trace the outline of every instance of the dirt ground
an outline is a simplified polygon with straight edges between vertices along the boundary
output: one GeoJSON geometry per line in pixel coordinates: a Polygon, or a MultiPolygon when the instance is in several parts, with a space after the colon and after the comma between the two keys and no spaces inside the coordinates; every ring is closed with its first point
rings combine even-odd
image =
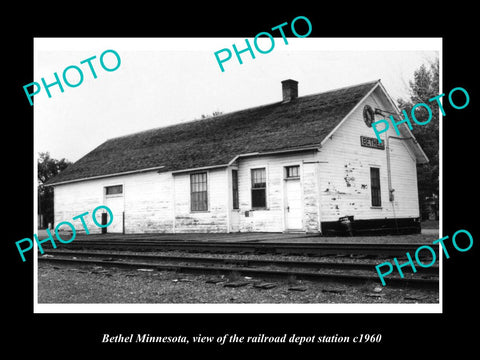
{"type": "Polygon", "coordinates": [[[348,285],[334,282],[322,283],[291,279],[282,281],[267,281],[234,275],[228,276],[196,275],[180,274],[173,272],[160,271],[143,269],[129,270],[95,266],[56,266],[40,263],[38,267],[38,303],[206,303],[344,303],[439,303],[438,290],[403,289],[391,287],[372,282],[359,285],[348,285]]]}

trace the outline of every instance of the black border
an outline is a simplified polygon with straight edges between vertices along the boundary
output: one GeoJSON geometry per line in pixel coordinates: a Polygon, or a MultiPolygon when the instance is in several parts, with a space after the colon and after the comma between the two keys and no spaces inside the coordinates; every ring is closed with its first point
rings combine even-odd
{"type": "Polygon", "coordinates": [[[450,236],[459,229],[466,229],[477,239],[475,212],[469,204],[476,204],[477,162],[473,148],[475,142],[476,102],[477,88],[473,78],[477,71],[473,64],[475,54],[473,25],[477,23],[466,18],[474,9],[450,6],[443,10],[439,4],[428,3],[422,8],[405,4],[375,8],[364,5],[339,4],[337,9],[318,2],[310,8],[295,9],[287,4],[267,5],[261,12],[258,6],[226,3],[211,8],[201,3],[198,10],[187,4],[181,11],[154,3],[125,5],[110,3],[105,10],[96,5],[66,9],[34,4],[14,16],[7,46],[13,51],[4,57],[7,80],[5,109],[13,110],[4,121],[7,136],[4,142],[5,191],[10,195],[4,205],[8,212],[3,242],[8,268],[3,271],[8,284],[4,296],[9,301],[5,344],[18,352],[31,347],[34,356],[43,352],[54,358],[69,353],[94,355],[146,351],[158,356],[169,356],[164,350],[174,350],[173,354],[193,350],[198,357],[199,351],[232,350],[237,353],[248,346],[234,344],[221,348],[215,345],[183,346],[153,344],[100,344],[102,333],[148,333],[156,335],[195,335],[199,333],[211,336],[235,333],[239,335],[274,334],[335,334],[353,336],[359,333],[382,333],[381,344],[348,345],[326,344],[294,346],[286,344],[249,346],[249,351],[264,348],[281,350],[285,355],[290,351],[313,351],[320,356],[333,350],[338,355],[345,349],[381,356],[397,351],[402,357],[440,354],[445,348],[456,348],[465,353],[474,345],[474,332],[468,320],[474,312],[475,292],[473,266],[478,244],[466,253],[454,253],[450,259],[444,261],[444,314],[438,314],[205,314],[164,315],[160,314],[33,314],[33,260],[31,254],[23,264],[13,242],[31,236],[33,208],[33,108],[28,105],[22,86],[33,81],[33,37],[210,37],[254,37],[257,33],[301,15],[308,17],[313,25],[312,37],[443,37],[443,88],[446,92],[459,85],[469,91],[470,105],[461,111],[447,106],[443,126],[443,233],[450,236]]]}

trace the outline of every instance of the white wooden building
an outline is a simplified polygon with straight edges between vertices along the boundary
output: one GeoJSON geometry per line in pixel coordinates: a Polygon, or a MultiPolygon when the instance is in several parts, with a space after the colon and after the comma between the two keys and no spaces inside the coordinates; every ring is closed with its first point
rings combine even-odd
{"type": "MultiPolygon", "coordinates": [[[[151,130],[107,140],[47,183],[54,187],[55,224],[102,205],[107,205],[115,216],[107,232],[141,233],[148,232],[171,233],[194,232],[276,232],[297,231],[330,234],[347,229],[340,220],[350,216],[356,234],[371,228],[388,232],[416,232],[420,230],[416,166],[429,161],[405,124],[400,126],[401,137],[392,128],[381,136],[382,145],[376,141],[371,123],[399,111],[379,80],[316,94],[299,97],[297,81],[286,80],[281,82],[283,98],[279,102],[209,118],[151,130]]],[[[75,223],[79,232],[84,228],[78,219],[75,223]]],[[[90,230],[98,229],[85,217],[90,230]]]]}

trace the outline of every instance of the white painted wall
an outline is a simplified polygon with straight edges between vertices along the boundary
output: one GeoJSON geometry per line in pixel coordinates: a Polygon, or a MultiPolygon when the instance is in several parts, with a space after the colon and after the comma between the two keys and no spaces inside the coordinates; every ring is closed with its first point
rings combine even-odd
{"type": "Polygon", "coordinates": [[[200,212],[191,212],[190,181],[190,173],[178,174],[174,175],[175,215],[175,232],[228,232],[227,212],[229,211],[228,204],[229,195],[227,189],[227,173],[224,168],[219,169],[214,169],[206,170],[207,174],[208,204],[208,210],[200,212]]]}
{"type": "MultiPolygon", "coordinates": [[[[68,221],[73,223],[78,231],[84,230],[80,220],[72,221],[72,217],[88,211],[89,215],[84,217],[90,233],[98,233],[102,230],[92,222],[91,215],[93,209],[100,205],[105,205],[107,200],[104,193],[104,187],[123,184],[123,196],[125,219],[125,233],[150,232],[173,232],[173,218],[172,195],[173,179],[171,173],[158,173],[154,171],[145,173],[133,174],[108,178],[77,182],[55,186],[54,201],[54,217],[55,225],[62,221],[68,221]]],[[[101,222],[101,212],[97,212],[97,222],[101,222]]],[[[114,221],[122,221],[121,217],[114,217],[114,221]]]]}
{"type": "Polygon", "coordinates": [[[258,157],[242,158],[238,161],[239,177],[239,209],[238,214],[239,230],[243,232],[255,231],[262,232],[282,232],[286,230],[285,221],[285,210],[284,195],[285,191],[284,166],[300,165],[300,189],[303,202],[302,227],[303,231],[319,232],[318,218],[319,214],[317,172],[316,153],[312,151],[302,153],[266,156],[258,157]],[[266,167],[267,185],[266,193],[267,210],[253,210],[251,204],[251,169],[266,167]]]}
{"type": "MultiPolygon", "coordinates": [[[[419,216],[418,193],[416,171],[416,162],[407,148],[406,141],[390,139],[391,155],[391,175],[395,198],[393,202],[389,200],[387,163],[386,150],[373,149],[360,146],[360,136],[375,138],[375,134],[372,128],[367,126],[363,119],[363,105],[368,104],[374,108],[379,108],[393,111],[390,105],[377,90],[356,108],[346,122],[342,124],[334,134],[332,139],[326,141],[319,154],[320,163],[319,167],[321,215],[322,221],[337,221],[340,216],[352,215],[357,219],[406,218],[419,216]],[[382,206],[378,208],[371,207],[370,167],[376,167],[380,168],[382,206]]],[[[389,131],[381,136],[384,141],[387,135],[398,136],[391,125],[389,131]]],[[[377,115],[375,121],[383,118],[377,115]]]]}
{"type": "Polygon", "coordinates": [[[156,232],[162,232],[169,233],[173,232],[173,200],[172,196],[173,184],[173,178],[170,172],[161,173],[153,172],[146,174],[139,174],[129,176],[124,188],[125,200],[125,229],[127,233],[156,232]]]}

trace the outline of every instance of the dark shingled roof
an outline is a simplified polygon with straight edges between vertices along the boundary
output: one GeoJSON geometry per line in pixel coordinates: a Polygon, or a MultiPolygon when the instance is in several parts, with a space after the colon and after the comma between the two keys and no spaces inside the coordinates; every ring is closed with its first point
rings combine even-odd
{"type": "Polygon", "coordinates": [[[318,145],[348,113],[373,87],[378,81],[371,82],[298,98],[286,103],[280,102],[225,114],[220,116],[158,128],[108,140],[77,161],[55,177],[49,180],[46,184],[54,184],[62,182],[163,166],[165,171],[170,171],[227,164],[237,155],[255,152],[266,152],[318,145]]]}

